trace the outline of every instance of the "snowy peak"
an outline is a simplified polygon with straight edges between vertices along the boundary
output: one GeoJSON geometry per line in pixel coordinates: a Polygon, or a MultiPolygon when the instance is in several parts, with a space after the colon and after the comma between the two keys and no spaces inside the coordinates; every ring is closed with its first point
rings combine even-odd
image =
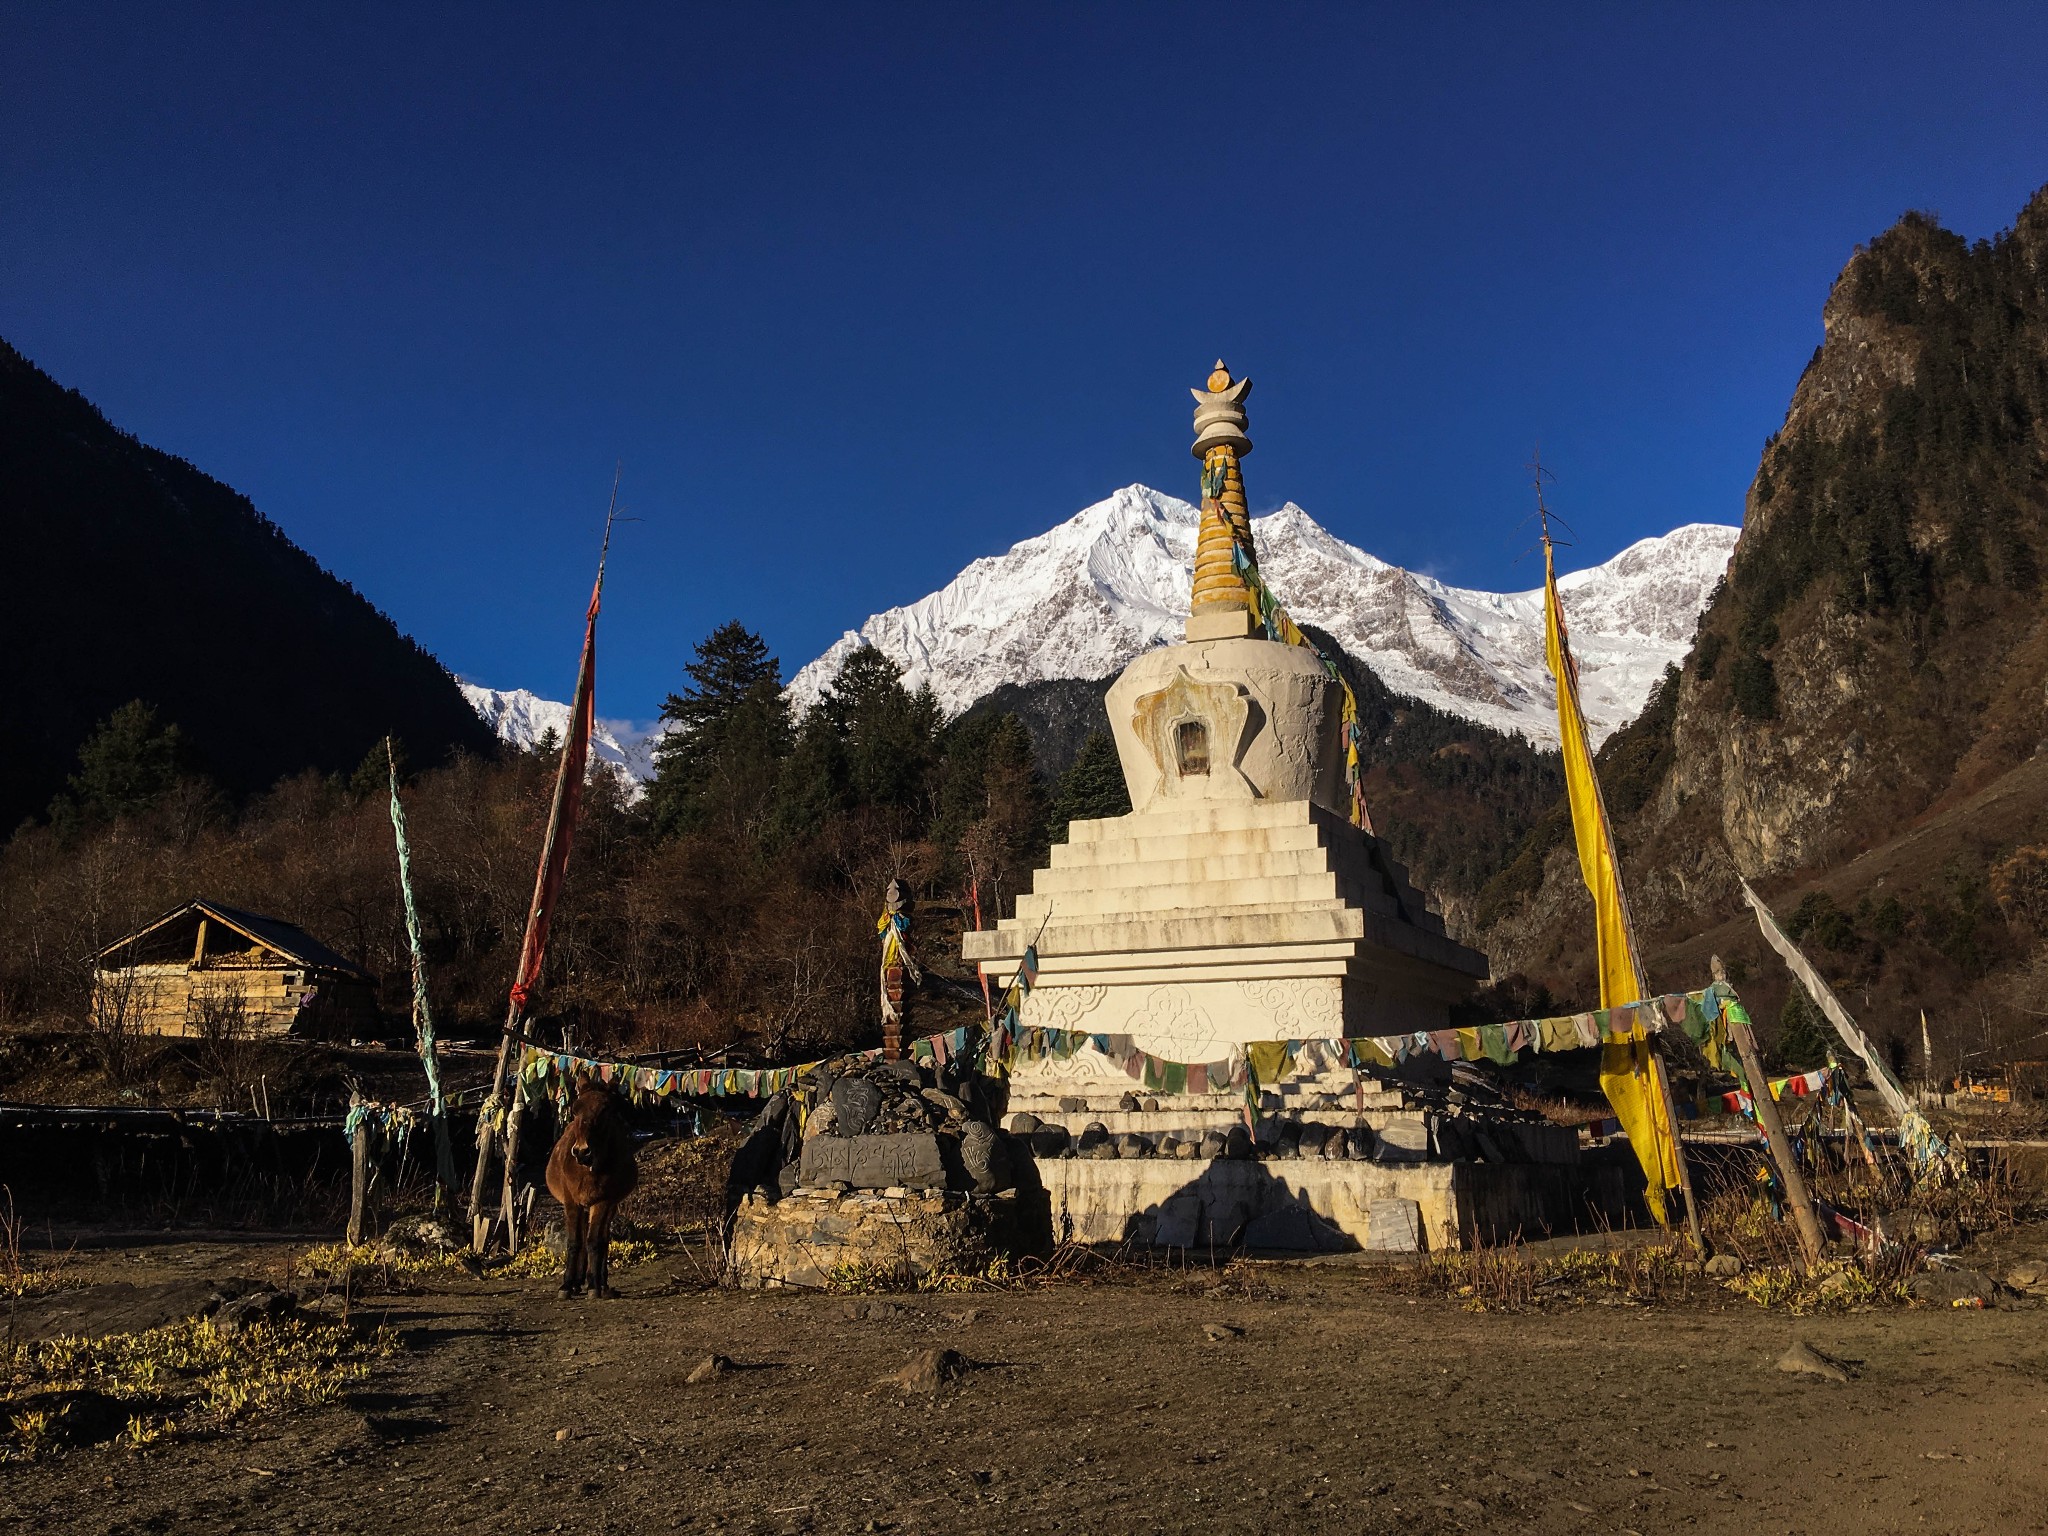
{"type": "MultiPolygon", "coordinates": [[[[870,643],[903,667],[908,686],[930,685],[948,714],[963,710],[1002,684],[1109,676],[1145,649],[1179,639],[1188,612],[1198,509],[1189,502],[1134,484],[1000,555],[977,559],[944,587],[917,602],[875,615],[797,673],[788,692],[799,709],[815,702],[850,652],[870,643]]],[[[1549,745],[1557,742],[1552,697],[1543,659],[1541,587],[1508,595],[1460,589],[1394,566],[1337,538],[1292,502],[1252,523],[1265,580],[1296,619],[1326,631],[1393,688],[1457,715],[1549,745]]],[[[1589,722],[1596,742],[1636,716],[1665,667],[1685,654],[1706,600],[1726,569],[1739,529],[1697,523],[1633,545],[1603,564],[1559,578],[1589,722]]]]}
{"type": "MultiPolygon", "coordinates": [[[[568,735],[570,708],[567,703],[540,698],[527,689],[497,690],[458,677],[458,684],[471,706],[500,740],[523,750],[532,750],[550,730],[561,740],[568,735]]],[[[599,720],[595,723],[591,747],[592,757],[610,767],[630,792],[653,777],[653,747],[659,732],[638,729],[625,722],[599,720]]]]}

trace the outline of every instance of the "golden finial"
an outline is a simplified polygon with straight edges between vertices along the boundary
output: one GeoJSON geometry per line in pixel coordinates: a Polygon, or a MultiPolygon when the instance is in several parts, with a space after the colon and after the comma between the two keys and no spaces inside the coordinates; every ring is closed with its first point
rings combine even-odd
{"type": "Polygon", "coordinates": [[[1219,358],[1212,373],[1207,380],[1207,389],[1212,393],[1219,393],[1228,388],[1233,381],[1224,361],[1219,358]]]}

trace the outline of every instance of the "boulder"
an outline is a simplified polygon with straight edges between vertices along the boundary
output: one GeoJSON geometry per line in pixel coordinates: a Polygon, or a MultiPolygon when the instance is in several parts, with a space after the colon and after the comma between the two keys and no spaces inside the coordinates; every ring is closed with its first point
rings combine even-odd
{"type": "Polygon", "coordinates": [[[1223,1154],[1226,1158],[1240,1160],[1249,1158],[1252,1154],[1253,1144],[1250,1134],[1240,1122],[1231,1126],[1225,1134],[1223,1154]]]}
{"type": "Polygon", "coordinates": [[[1702,1266],[1704,1274],[1712,1278],[1727,1279],[1736,1277],[1744,1273],[1745,1263],[1741,1256],[1731,1253],[1718,1253],[1709,1257],[1702,1266]]]}
{"type": "Polygon", "coordinates": [[[292,1320],[298,1313],[298,1300],[293,1293],[270,1287],[264,1287],[225,1301],[211,1315],[214,1325],[224,1331],[231,1332],[256,1325],[276,1325],[292,1320]]]}
{"type": "Polygon", "coordinates": [[[1843,1363],[1823,1354],[1802,1341],[1793,1343],[1776,1362],[1779,1371],[1791,1374],[1810,1375],[1837,1383],[1846,1383],[1852,1378],[1843,1363]]]}
{"type": "Polygon", "coordinates": [[[1062,1125],[1045,1125],[1030,1134],[1028,1139],[1034,1156],[1042,1158],[1056,1158],[1064,1155],[1070,1150],[1071,1140],[1069,1133],[1062,1125]]]}
{"type": "Polygon", "coordinates": [[[1117,1157],[1129,1159],[1142,1158],[1151,1154],[1151,1145],[1145,1137],[1136,1133],[1126,1132],[1115,1138],[1117,1157]]]}
{"type": "Polygon", "coordinates": [[[899,1387],[907,1394],[934,1395],[943,1387],[976,1368],[976,1364],[957,1351],[949,1348],[935,1348],[923,1351],[916,1355],[903,1367],[884,1379],[887,1383],[899,1387]]]}
{"type": "Polygon", "coordinates": [[[1009,1117],[1007,1129],[1012,1133],[1021,1136],[1029,1136],[1040,1129],[1042,1124],[1038,1117],[1027,1112],[1020,1112],[1009,1117]]]}
{"type": "Polygon", "coordinates": [[[1908,1294],[1916,1300],[1935,1305],[1980,1302],[1984,1305],[1995,1306],[2006,1289],[1994,1279],[1980,1270],[1957,1268],[1929,1269],[1906,1283],[1908,1294]]]}
{"type": "MultiPolygon", "coordinates": [[[[1221,1133],[1210,1129],[1203,1134],[1199,1148],[1199,1157],[1206,1159],[1222,1158],[1226,1153],[1226,1137],[1221,1133]]],[[[1235,1128],[1241,1133],[1241,1126],[1235,1128]]]]}

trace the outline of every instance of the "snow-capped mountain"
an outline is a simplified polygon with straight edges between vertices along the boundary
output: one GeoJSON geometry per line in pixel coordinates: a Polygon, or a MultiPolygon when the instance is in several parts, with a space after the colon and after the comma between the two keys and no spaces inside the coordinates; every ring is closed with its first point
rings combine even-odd
{"type": "MultiPolygon", "coordinates": [[[[1146,648],[1178,639],[1189,609],[1198,509],[1189,502],[1134,484],[1001,555],[977,559],[947,586],[912,604],[875,615],[795,674],[788,693],[799,709],[815,702],[851,651],[870,643],[903,667],[909,687],[929,683],[948,714],[960,712],[1001,684],[1109,676],[1146,648]]],[[[1262,574],[1294,619],[1326,631],[1395,690],[1488,726],[1555,746],[1554,696],[1543,661],[1542,588],[1506,595],[1457,588],[1391,565],[1335,537],[1292,502],[1252,523],[1262,574]]],[[[1579,667],[1583,703],[1596,743],[1637,715],[1666,665],[1682,659],[1708,597],[1725,570],[1740,529],[1693,523],[1635,544],[1603,564],[1560,577],[1560,589],[1579,667]]]]}
{"type": "MultiPolygon", "coordinates": [[[[540,698],[527,689],[498,690],[458,677],[458,684],[474,710],[503,742],[529,750],[551,729],[559,740],[566,737],[569,724],[569,704],[540,698]]],[[[653,750],[659,731],[638,729],[624,722],[599,720],[594,725],[591,756],[612,768],[630,793],[653,777],[653,750]]]]}

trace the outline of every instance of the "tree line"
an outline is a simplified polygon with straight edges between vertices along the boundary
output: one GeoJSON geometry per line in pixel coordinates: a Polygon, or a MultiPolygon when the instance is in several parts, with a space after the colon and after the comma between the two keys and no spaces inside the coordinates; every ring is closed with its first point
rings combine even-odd
{"type": "MultiPolygon", "coordinates": [[[[908,690],[896,665],[870,647],[852,653],[815,705],[797,714],[784,695],[780,665],[759,636],[734,620],[700,641],[665,707],[654,778],[637,797],[607,766],[592,769],[550,947],[543,1014],[587,1044],[651,1050],[737,1046],[744,1055],[784,1059],[864,1042],[878,1033],[875,920],[891,878],[919,896],[918,949],[939,963],[925,1017],[968,1008],[969,987],[943,977],[960,926],[1003,916],[1068,820],[1129,809],[1113,746],[1097,734],[1059,777],[1040,772],[1029,733],[1012,714],[980,714],[947,723],[929,689],[908,690]]],[[[237,803],[192,766],[179,725],[136,701],[103,720],[79,750],[77,768],[45,818],[21,826],[0,851],[0,1017],[14,1023],[77,1024],[84,1016],[91,955],[162,912],[198,895],[294,922],[383,978],[386,1014],[402,1030],[410,985],[381,744],[351,776],[303,771],[237,803]]],[[[533,750],[467,755],[412,773],[400,765],[433,1003],[449,1031],[495,1029],[516,961],[560,745],[550,738],[533,750]]]]}

